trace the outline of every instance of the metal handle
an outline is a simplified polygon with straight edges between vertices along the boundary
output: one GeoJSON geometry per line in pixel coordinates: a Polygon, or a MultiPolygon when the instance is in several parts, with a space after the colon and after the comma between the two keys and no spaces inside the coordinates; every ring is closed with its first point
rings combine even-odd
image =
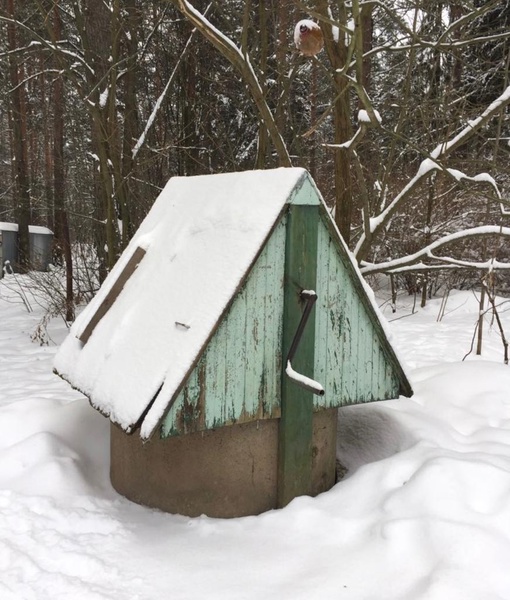
{"type": "Polygon", "coordinates": [[[317,395],[324,395],[324,389],[319,383],[309,378],[294,371],[291,364],[300,342],[307,322],[317,298],[316,292],[312,290],[303,290],[300,295],[302,299],[306,299],[306,304],[300,321],[290,347],[287,357],[286,366],[287,364],[286,373],[295,383],[317,395]]]}

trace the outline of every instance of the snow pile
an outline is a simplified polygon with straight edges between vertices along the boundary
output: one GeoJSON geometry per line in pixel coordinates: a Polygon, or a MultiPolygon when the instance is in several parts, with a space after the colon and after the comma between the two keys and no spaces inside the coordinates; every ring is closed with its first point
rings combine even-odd
{"type": "MultiPolygon", "coordinates": [[[[338,456],[349,472],[332,490],[316,498],[300,497],[284,509],[235,520],[191,519],[138,506],[115,494],[108,481],[108,423],[81,397],[50,372],[56,346],[40,347],[29,340],[40,314],[28,314],[13,292],[0,283],[0,364],[0,596],[2,600],[74,599],[79,600],[152,600],[156,598],[226,600],[334,600],[338,599],[417,600],[500,600],[510,597],[510,368],[502,364],[501,339],[487,326],[483,359],[460,360],[469,349],[478,310],[476,299],[468,292],[451,294],[442,321],[437,321],[441,300],[435,300],[411,316],[411,302],[399,300],[396,316],[383,306],[391,328],[400,353],[408,361],[415,397],[340,409],[338,456]]],[[[64,324],[54,320],[50,334],[58,344],[65,336],[64,324]]],[[[502,305],[502,319],[508,333],[510,318],[502,305]]]]}

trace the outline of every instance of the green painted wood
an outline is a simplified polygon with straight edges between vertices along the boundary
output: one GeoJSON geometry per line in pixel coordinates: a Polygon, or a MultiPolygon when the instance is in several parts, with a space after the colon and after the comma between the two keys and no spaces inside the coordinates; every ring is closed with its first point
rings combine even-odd
{"type": "Polygon", "coordinates": [[[216,428],[230,424],[247,422],[258,419],[276,418],[280,415],[281,372],[282,366],[281,354],[283,310],[283,288],[286,234],[286,218],[282,218],[276,226],[255,263],[243,287],[239,291],[195,367],[162,422],[161,435],[165,437],[216,428]]]}
{"type": "Polygon", "coordinates": [[[308,407],[311,402],[315,410],[395,397],[400,393],[411,395],[412,391],[361,283],[311,179],[305,174],[289,196],[288,205],[289,217],[283,216],[275,226],[242,287],[235,296],[187,381],[171,403],[160,432],[164,437],[260,419],[279,417],[282,406],[289,406],[289,413],[282,418],[283,438],[280,461],[282,505],[294,496],[305,493],[310,425],[308,407]],[[313,353],[300,351],[293,364],[295,370],[319,381],[326,390],[325,396],[314,396],[281,377],[286,365],[283,361],[300,318],[303,306],[298,303],[298,292],[307,288],[314,288],[319,295],[303,341],[313,348],[313,353]],[[295,273],[287,277],[284,290],[284,273],[295,273]]]}
{"type": "Polygon", "coordinates": [[[288,203],[294,205],[318,206],[321,204],[320,195],[313,181],[306,172],[297,184],[289,196],[288,203]]]}
{"type": "MultiPolygon", "coordinates": [[[[284,506],[297,496],[309,493],[311,489],[313,394],[297,385],[285,373],[287,355],[301,318],[304,307],[300,294],[305,289],[315,290],[317,265],[317,238],[319,215],[319,207],[295,203],[290,206],[287,225],[287,236],[285,254],[285,264],[283,324],[283,355],[281,395],[281,416],[279,426],[278,487],[278,505],[284,506]]],[[[292,363],[294,370],[309,377],[314,378],[315,324],[315,311],[313,309],[292,363]]]]}
{"type": "Polygon", "coordinates": [[[314,410],[398,397],[402,389],[408,391],[406,380],[354,269],[336,237],[336,232],[328,222],[330,217],[323,212],[318,232],[317,304],[316,309],[316,345],[314,370],[325,389],[325,396],[314,396],[314,410]]]}

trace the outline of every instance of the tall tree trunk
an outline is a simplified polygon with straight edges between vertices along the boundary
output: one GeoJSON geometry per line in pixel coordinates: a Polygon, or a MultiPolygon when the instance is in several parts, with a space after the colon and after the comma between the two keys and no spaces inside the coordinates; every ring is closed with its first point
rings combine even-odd
{"type": "MultiPolygon", "coordinates": [[[[264,78],[261,84],[264,94],[267,98],[267,87],[269,42],[267,16],[266,0],[259,0],[258,13],[258,28],[260,32],[260,52],[259,69],[264,78]]],[[[269,138],[266,126],[263,122],[259,122],[257,153],[255,165],[256,169],[264,169],[266,166],[266,162],[269,149],[269,138]]]]}
{"type": "MultiPolygon", "coordinates": [[[[342,72],[348,58],[348,45],[342,32],[338,35],[338,39],[334,39],[332,27],[328,24],[321,23],[325,42],[325,47],[334,75],[334,84],[333,88],[334,100],[333,120],[334,126],[334,144],[340,144],[352,138],[351,111],[349,96],[349,82],[342,72]]],[[[335,221],[345,242],[349,245],[353,208],[353,192],[351,170],[350,151],[346,149],[336,149],[334,160],[335,204],[335,221]]],[[[347,13],[344,0],[339,0],[339,21],[347,28],[347,13]]],[[[327,19],[329,15],[328,0],[318,0],[316,4],[320,11],[327,19]]]]}
{"type": "MultiPolygon", "coordinates": [[[[10,97],[10,104],[12,120],[13,159],[14,167],[13,172],[15,195],[15,216],[18,226],[18,264],[23,269],[28,269],[30,262],[29,233],[30,213],[30,201],[29,180],[27,164],[26,133],[26,108],[24,96],[24,86],[21,67],[18,62],[16,53],[17,43],[16,26],[10,22],[7,27],[8,36],[10,81],[12,89],[10,97]]],[[[8,0],[8,11],[12,19],[16,18],[14,6],[14,0],[8,0]]]]}
{"type": "MultiPolygon", "coordinates": [[[[64,89],[63,78],[61,74],[55,79],[54,92],[54,142],[53,165],[55,224],[55,245],[61,252],[64,259],[66,271],[66,304],[65,317],[67,321],[74,321],[74,313],[73,272],[73,266],[68,218],[65,203],[65,180],[64,157],[64,89]]],[[[61,39],[62,25],[58,5],[54,6],[54,27],[56,39],[61,39]]]]}
{"type": "Polygon", "coordinates": [[[139,30],[142,15],[136,5],[136,0],[127,0],[124,4],[128,15],[125,24],[128,33],[126,43],[127,58],[126,63],[126,72],[124,78],[124,107],[122,162],[122,192],[123,203],[121,207],[122,227],[121,243],[123,248],[126,247],[134,232],[131,196],[132,190],[130,183],[135,165],[132,152],[133,145],[138,136],[138,115],[136,94],[138,74],[137,62],[138,56],[139,30]]]}
{"type": "Polygon", "coordinates": [[[55,230],[54,213],[54,203],[53,158],[53,142],[51,120],[51,109],[50,86],[48,83],[47,77],[43,70],[44,66],[44,54],[41,52],[40,59],[41,73],[39,77],[42,101],[43,121],[43,159],[44,165],[43,167],[45,223],[50,230],[55,230]]]}

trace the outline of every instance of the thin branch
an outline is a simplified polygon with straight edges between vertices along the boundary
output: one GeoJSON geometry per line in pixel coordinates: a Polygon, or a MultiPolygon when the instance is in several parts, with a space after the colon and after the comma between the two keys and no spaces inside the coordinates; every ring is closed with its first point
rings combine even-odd
{"type": "MultiPolygon", "coordinates": [[[[132,151],[132,157],[134,160],[145,142],[147,135],[153,124],[156,116],[167,93],[173,83],[179,69],[184,59],[188,53],[192,41],[197,31],[196,26],[191,32],[178,60],[162,92],[158,98],[148,119],[143,132],[138,139],[132,151]]],[[[204,13],[204,17],[213,5],[210,2],[204,13]]]]}
{"type": "Polygon", "coordinates": [[[273,115],[267,103],[264,92],[251,64],[249,57],[244,55],[234,42],[219,30],[187,0],[166,0],[173,2],[186,17],[220,52],[239,72],[246,83],[261,119],[268,131],[279,159],[281,166],[292,166],[292,162],[285,143],[277,126],[273,115]]]}
{"type": "Polygon", "coordinates": [[[354,252],[359,260],[363,260],[367,254],[373,238],[381,232],[395,212],[410,195],[424,178],[430,174],[431,170],[443,170],[454,176],[454,171],[441,167],[437,161],[445,158],[464,144],[488,122],[504,108],[510,104],[510,85],[495,101],[491,103],[479,117],[471,121],[453,138],[436,146],[430,153],[430,159],[425,159],[420,165],[415,175],[378,216],[371,219],[370,230],[362,234],[354,252]]]}
{"type": "Polygon", "coordinates": [[[499,263],[491,259],[482,263],[458,260],[450,257],[442,257],[434,255],[434,251],[443,247],[451,243],[471,239],[498,235],[506,237],[510,237],[510,228],[497,226],[481,226],[468,229],[447,235],[433,242],[424,248],[413,254],[396,259],[377,264],[361,262],[361,271],[364,275],[385,272],[394,272],[402,271],[404,267],[415,265],[424,259],[431,259],[444,263],[453,264],[459,266],[481,269],[500,268],[510,269],[510,263],[499,263]]]}

